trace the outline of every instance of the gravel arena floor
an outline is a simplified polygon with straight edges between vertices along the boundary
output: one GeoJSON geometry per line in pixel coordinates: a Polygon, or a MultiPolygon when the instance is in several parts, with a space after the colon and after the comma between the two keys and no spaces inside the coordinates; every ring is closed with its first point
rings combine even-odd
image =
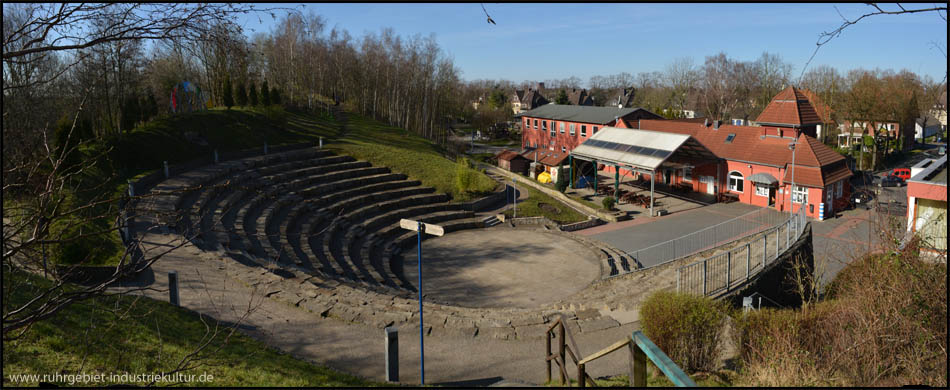
{"type": "MultiPolygon", "coordinates": [[[[599,259],[592,250],[566,236],[534,230],[526,230],[500,227],[470,230],[452,233],[442,237],[433,237],[423,241],[423,291],[427,298],[439,302],[466,307],[491,308],[532,308],[564,298],[579,291],[598,278],[600,274],[599,259]]],[[[417,251],[415,247],[403,253],[405,276],[414,285],[418,284],[417,251]]]]}

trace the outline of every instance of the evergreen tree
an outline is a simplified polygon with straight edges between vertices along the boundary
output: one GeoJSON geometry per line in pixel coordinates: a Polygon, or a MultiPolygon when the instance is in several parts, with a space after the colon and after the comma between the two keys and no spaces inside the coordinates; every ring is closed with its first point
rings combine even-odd
{"type": "Polygon", "coordinates": [[[252,106],[258,106],[260,102],[259,102],[257,90],[256,85],[252,82],[251,81],[249,89],[248,98],[249,101],[252,106]]]}
{"type": "Polygon", "coordinates": [[[560,89],[556,97],[555,102],[557,104],[568,104],[569,100],[565,90],[564,89],[560,89]]]}
{"type": "Polygon", "coordinates": [[[279,105],[281,104],[281,99],[279,90],[276,87],[271,90],[270,98],[272,104],[279,105]]]}
{"type": "Polygon", "coordinates": [[[128,95],[123,104],[120,119],[120,127],[127,133],[133,128],[134,128],[140,117],[140,108],[138,102],[138,98],[134,95],[128,95]]]}
{"type": "Polygon", "coordinates": [[[267,80],[264,80],[261,87],[260,97],[261,103],[264,106],[268,106],[271,104],[270,93],[270,89],[269,89],[267,80]]]}
{"type": "Polygon", "coordinates": [[[223,96],[224,104],[229,110],[234,104],[234,98],[230,76],[226,76],[224,85],[223,96]]]}
{"type": "Polygon", "coordinates": [[[236,93],[235,99],[238,106],[247,106],[248,100],[247,91],[245,87],[244,83],[240,83],[237,88],[236,93]]]}

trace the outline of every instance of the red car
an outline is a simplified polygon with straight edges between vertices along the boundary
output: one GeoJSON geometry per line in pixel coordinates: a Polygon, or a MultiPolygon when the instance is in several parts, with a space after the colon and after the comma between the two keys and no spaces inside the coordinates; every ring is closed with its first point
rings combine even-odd
{"type": "Polygon", "coordinates": [[[906,181],[910,179],[911,175],[911,170],[908,168],[897,168],[892,170],[893,171],[889,174],[892,176],[896,176],[906,181]]]}

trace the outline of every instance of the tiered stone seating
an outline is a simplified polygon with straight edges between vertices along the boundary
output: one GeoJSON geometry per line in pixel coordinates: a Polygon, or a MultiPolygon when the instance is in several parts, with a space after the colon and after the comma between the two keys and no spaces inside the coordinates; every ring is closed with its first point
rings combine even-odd
{"type": "Polygon", "coordinates": [[[388,169],[316,149],[302,150],[227,162],[190,171],[161,183],[153,193],[157,195],[143,208],[154,211],[168,227],[181,227],[183,231],[195,236],[195,244],[203,249],[220,251],[242,262],[301,270],[318,276],[356,284],[367,289],[398,294],[412,289],[401,274],[402,265],[393,263],[401,245],[409,241],[410,233],[398,227],[399,219],[408,218],[443,225],[447,232],[483,226],[474,213],[461,205],[448,203],[448,197],[388,169]]]}

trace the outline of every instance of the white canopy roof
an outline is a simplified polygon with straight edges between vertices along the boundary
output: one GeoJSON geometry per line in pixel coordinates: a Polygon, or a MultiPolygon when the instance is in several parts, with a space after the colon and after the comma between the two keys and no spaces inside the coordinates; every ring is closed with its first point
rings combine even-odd
{"type": "Polygon", "coordinates": [[[694,157],[716,159],[714,155],[688,135],[645,130],[610,127],[604,127],[572,151],[571,155],[583,159],[629,166],[652,172],[682,147],[685,149],[684,153],[694,157]]]}

